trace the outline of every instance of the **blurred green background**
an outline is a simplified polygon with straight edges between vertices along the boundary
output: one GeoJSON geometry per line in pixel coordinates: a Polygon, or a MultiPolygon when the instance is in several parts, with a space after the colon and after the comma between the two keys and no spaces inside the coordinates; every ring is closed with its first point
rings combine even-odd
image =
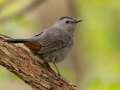
{"type": "MultiPolygon", "coordinates": [[[[60,70],[62,75],[69,81],[73,83],[74,83],[80,87],[80,90],[120,90],[120,39],[119,41],[120,35],[120,0],[0,0],[0,33],[15,38],[26,38],[30,37],[35,34],[42,31],[44,27],[45,28],[49,26],[55,22],[59,17],[63,16],[67,16],[67,15],[76,17],[81,18],[83,19],[83,23],[82,23],[77,27],[75,35],[75,45],[71,53],[66,60],[58,64],[58,66],[60,70]]],[[[32,90],[32,88],[24,83],[14,75],[1,66],[0,69],[0,90],[32,90]]]]}

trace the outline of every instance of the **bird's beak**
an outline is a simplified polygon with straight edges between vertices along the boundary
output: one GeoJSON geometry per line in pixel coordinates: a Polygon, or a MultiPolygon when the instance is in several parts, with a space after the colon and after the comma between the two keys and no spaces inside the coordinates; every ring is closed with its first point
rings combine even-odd
{"type": "Polygon", "coordinates": [[[84,21],[80,19],[81,20],[76,20],[75,23],[78,23],[84,21]]]}

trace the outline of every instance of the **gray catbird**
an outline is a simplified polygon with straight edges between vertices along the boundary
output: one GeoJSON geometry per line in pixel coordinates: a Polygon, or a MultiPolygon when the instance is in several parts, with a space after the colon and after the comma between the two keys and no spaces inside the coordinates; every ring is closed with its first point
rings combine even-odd
{"type": "Polygon", "coordinates": [[[77,23],[81,22],[83,20],[78,20],[75,18],[67,16],[63,17],[61,17],[57,22],[50,27],[46,29],[42,32],[36,35],[31,38],[25,39],[8,39],[7,42],[14,43],[23,43],[36,55],[37,55],[43,60],[48,63],[48,62],[52,62],[55,66],[57,70],[58,73],[60,74],[58,69],[56,65],[56,63],[62,61],[67,55],[70,51],[73,45],[73,36],[75,28],[77,23]]]}

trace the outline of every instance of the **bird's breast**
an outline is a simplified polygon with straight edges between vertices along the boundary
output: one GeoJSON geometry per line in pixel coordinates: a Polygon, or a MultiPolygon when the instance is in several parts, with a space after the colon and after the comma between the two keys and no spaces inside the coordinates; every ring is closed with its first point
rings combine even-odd
{"type": "Polygon", "coordinates": [[[54,52],[47,53],[41,54],[40,55],[40,56],[43,60],[47,62],[51,62],[55,61],[56,63],[59,62],[63,61],[67,56],[71,50],[73,45],[73,41],[72,43],[68,45],[68,46],[54,52]]]}

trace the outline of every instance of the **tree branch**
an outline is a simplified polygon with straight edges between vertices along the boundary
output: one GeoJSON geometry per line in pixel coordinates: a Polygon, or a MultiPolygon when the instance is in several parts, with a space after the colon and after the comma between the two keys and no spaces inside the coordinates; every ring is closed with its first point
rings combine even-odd
{"type": "Polygon", "coordinates": [[[6,68],[11,72],[18,76],[20,78],[26,83],[33,87],[34,90],[77,90],[79,89],[75,86],[70,84],[66,81],[60,76],[57,75],[50,67],[48,68],[44,62],[36,56],[31,53],[30,50],[23,45],[19,44],[12,44],[5,42],[5,39],[9,37],[7,37],[2,35],[0,35],[0,65],[4,66],[6,68]]]}

